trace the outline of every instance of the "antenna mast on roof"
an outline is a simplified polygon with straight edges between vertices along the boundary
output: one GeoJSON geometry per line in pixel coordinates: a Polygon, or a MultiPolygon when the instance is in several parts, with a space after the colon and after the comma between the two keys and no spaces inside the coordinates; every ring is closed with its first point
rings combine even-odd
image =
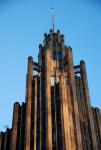
{"type": "Polygon", "coordinates": [[[53,14],[54,8],[51,8],[52,16],[52,32],[54,32],[54,15],[53,14]]]}

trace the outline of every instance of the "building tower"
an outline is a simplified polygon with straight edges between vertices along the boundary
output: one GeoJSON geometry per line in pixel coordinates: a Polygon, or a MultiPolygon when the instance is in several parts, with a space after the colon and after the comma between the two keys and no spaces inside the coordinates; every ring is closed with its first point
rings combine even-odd
{"type": "Polygon", "coordinates": [[[99,109],[91,107],[87,77],[85,62],[81,60],[79,65],[74,66],[73,59],[72,48],[65,45],[64,40],[64,35],[60,34],[60,31],[55,32],[51,29],[49,34],[44,34],[43,44],[39,44],[39,48],[38,63],[34,61],[31,55],[28,59],[28,67],[26,81],[26,94],[25,103],[20,104],[16,102],[14,105],[12,127],[12,129],[7,129],[6,133],[0,132],[0,150],[101,150],[101,113],[99,109]]]}

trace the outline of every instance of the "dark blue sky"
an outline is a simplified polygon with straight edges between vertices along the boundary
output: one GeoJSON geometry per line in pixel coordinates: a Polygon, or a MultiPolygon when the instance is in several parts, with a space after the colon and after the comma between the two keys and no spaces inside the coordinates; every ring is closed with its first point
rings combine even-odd
{"type": "Polygon", "coordinates": [[[0,0],[0,71],[1,69],[0,78],[0,130],[5,130],[4,126],[7,125],[11,128],[11,124],[13,109],[13,105],[15,101],[19,101],[21,103],[25,98],[25,87],[27,64],[27,56],[32,55],[37,62],[38,49],[38,45],[43,42],[43,36],[45,32],[48,32],[51,27],[51,13],[50,8],[54,6],[55,30],[60,29],[61,33],[65,35],[65,43],[73,48],[74,59],[74,63],[79,64],[80,59],[84,59],[86,62],[88,76],[89,86],[90,90],[91,102],[93,106],[97,106],[101,108],[101,92],[100,88],[101,80],[101,62],[100,64],[101,56],[101,4],[100,0],[40,0],[0,0]]]}

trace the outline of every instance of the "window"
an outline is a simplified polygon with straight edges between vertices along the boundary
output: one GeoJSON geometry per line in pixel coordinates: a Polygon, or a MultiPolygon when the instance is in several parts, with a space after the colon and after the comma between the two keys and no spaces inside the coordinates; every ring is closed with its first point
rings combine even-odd
{"type": "Polygon", "coordinates": [[[62,61],[62,52],[58,52],[58,60],[61,61],[62,61]]]}
{"type": "Polygon", "coordinates": [[[59,59],[57,60],[62,61],[62,52],[59,51],[59,52],[55,50],[54,52],[53,50],[53,60],[56,60],[59,59]]]}
{"type": "Polygon", "coordinates": [[[57,58],[57,56],[56,51],[53,51],[53,60],[56,60],[57,58]]]}
{"type": "Polygon", "coordinates": [[[54,79],[55,81],[54,77],[51,77],[51,86],[54,86],[54,81],[55,83],[54,79]]]}

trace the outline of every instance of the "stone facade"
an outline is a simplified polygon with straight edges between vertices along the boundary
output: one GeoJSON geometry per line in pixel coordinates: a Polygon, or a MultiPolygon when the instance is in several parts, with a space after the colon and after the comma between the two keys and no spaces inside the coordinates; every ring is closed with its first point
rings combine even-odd
{"type": "Polygon", "coordinates": [[[85,62],[81,60],[79,65],[74,66],[73,59],[72,48],[64,44],[64,35],[61,35],[59,29],[56,33],[51,30],[49,34],[44,33],[44,38],[43,45],[40,43],[39,48],[38,63],[34,61],[31,55],[28,59],[28,67],[26,79],[26,94],[25,103],[23,102],[21,106],[17,101],[14,105],[13,115],[12,128],[7,130],[5,133],[1,132],[0,135],[0,150],[101,150],[101,113],[99,109],[91,107],[89,92],[87,77],[85,62]]]}

